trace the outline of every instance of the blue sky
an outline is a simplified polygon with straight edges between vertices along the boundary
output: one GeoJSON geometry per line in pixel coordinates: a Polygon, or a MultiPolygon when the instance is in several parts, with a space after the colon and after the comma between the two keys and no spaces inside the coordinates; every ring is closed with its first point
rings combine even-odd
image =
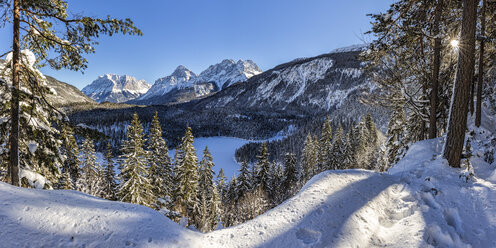
{"type": "MultiPolygon", "coordinates": [[[[368,13],[374,13],[386,10],[392,0],[175,0],[150,0],[136,1],[114,0],[74,0],[69,2],[70,12],[96,17],[110,15],[117,18],[131,18],[143,32],[144,36],[125,36],[101,37],[95,53],[87,56],[89,63],[84,74],[67,70],[55,71],[45,67],[42,72],[74,85],[81,89],[99,76],[106,73],[127,74],[147,81],[152,84],[158,78],[169,75],[179,65],[183,65],[197,73],[226,58],[239,59],[251,59],[264,70],[299,57],[309,57],[328,52],[336,48],[361,43],[363,39],[368,39],[362,34],[370,28],[368,13]]],[[[4,51],[6,46],[11,46],[11,26],[0,29],[0,43],[4,51]]]]}

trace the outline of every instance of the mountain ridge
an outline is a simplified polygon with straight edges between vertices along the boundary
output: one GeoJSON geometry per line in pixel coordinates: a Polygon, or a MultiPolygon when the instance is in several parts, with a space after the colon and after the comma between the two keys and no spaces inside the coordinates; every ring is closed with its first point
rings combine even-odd
{"type": "Polygon", "coordinates": [[[151,86],[143,80],[138,80],[134,77],[128,75],[106,74],[101,76],[100,76],[90,84],[84,87],[81,91],[88,96],[94,100],[99,103],[106,101],[116,103],[120,103],[128,101],[136,98],[146,93],[151,86]]]}

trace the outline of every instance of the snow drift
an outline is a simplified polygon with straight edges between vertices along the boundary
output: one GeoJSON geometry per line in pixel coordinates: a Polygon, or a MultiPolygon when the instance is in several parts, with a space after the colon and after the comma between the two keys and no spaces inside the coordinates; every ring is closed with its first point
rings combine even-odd
{"type": "Polygon", "coordinates": [[[448,166],[445,159],[440,158],[443,138],[418,142],[412,146],[405,157],[386,174],[362,170],[327,171],[316,176],[307,183],[297,195],[259,217],[240,225],[204,234],[191,231],[181,227],[152,209],[137,205],[103,200],[77,192],[61,190],[55,191],[17,188],[0,182],[0,239],[6,247],[29,246],[64,246],[117,247],[131,246],[146,247],[393,247],[496,247],[496,177],[494,173],[495,162],[491,165],[484,161],[482,152],[493,137],[487,128],[475,129],[472,145],[474,150],[472,160],[475,177],[468,177],[467,169],[455,169],[448,166]]]}

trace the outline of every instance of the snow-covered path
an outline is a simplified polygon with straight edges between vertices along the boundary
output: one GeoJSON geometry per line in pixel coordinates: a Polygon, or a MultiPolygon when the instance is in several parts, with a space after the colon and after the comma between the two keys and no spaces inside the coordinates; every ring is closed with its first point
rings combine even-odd
{"type": "Polygon", "coordinates": [[[396,233],[392,233],[391,230],[402,230],[402,234],[412,236],[418,235],[417,230],[422,228],[422,216],[419,212],[415,212],[416,205],[406,188],[396,182],[395,177],[390,175],[358,170],[346,170],[348,171],[327,172],[321,174],[310,182],[306,186],[299,194],[267,213],[249,222],[238,226],[213,232],[206,235],[211,247],[218,247],[222,245],[230,247],[341,247],[345,246],[356,247],[393,245],[397,247],[407,247],[416,246],[421,238],[413,239],[405,239],[396,233]]]}
{"type": "Polygon", "coordinates": [[[496,163],[490,165],[484,162],[479,151],[484,143],[473,142],[474,154],[472,161],[477,177],[467,181],[464,177],[465,169],[450,168],[439,155],[442,148],[442,138],[415,143],[405,157],[386,174],[362,170],[327,171],[312,178],[297,195],[263,215],[237,226],[204,234],[193,232],[179,226],[157,212],[142,206],[103,200],[73,191],[51,191],[17,188],[0,182],[0,246],[13,247],[22,246],[69,247],[123,247],[127,246],[146,247],[364,247],[496,247],[496,177],[494,170],[496,163]]]}

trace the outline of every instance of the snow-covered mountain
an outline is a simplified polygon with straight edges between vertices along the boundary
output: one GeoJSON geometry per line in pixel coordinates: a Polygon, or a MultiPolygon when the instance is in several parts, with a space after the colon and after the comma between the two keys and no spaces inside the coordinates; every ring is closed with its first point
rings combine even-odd
{"type": "Polygon", "coordinates": [[[225,59],[220,63],[213,65],[209,66],[207,69],[200,73],[199,77],[196,80],[196,82],[201,83],[211,82],[215,83],[218,88],[221,89],[225,88],[237,82],[243,82],[252,77],[261,73],[260,69],[253,61],[249,60],[244,61],[242,60],[235,61],[231,59],[225,59]]]}
{"type": "Polygon", "coordinates": [[[152,86],[143,80],[138,80],[132,76],[124,75],[106,74],[99,77],[93,82],[82,89],[82,92],[97,102],[100,103],[105,101],[117,103],[125,102],[139,97],[146,93],[152,86]]]}
{"type": "Polygon", "coordinates": [[[129,101],[130,103],[151,105],[152,104],[162,104],[184,102],[211,94],[238,82],[244,82],[253,76],[261,73],[260,69],[253,61],[249,60],[244,61],[242,60],[235,61],[231,59],[226,59],[220,63],[210,66],[198,75],[193,72],[182,65],[177,67],[175,71],[170,75],[156,80],[154,84],[147,93],[135,100],[129,101]]]}
{"type": "Polygon", "coordinates": [[[359,100],[374,91],[375,87],[370,80],[370,74],[364,70],[358,55],[367,46],[359,45],[335,50],[329,53],[314,57],[296,59],[287,63],[279,65],[247,80],[246,83],[233,85],[213,95],[199,101],[193,108],[198,109],[220,109],[225,108],[257,111],[261,109],[299,114],[329,113],[342,117],[356,117],[370,112],[374,115],[374,119],[381,124],[386,123],[387,116],[382,109],[376,107],[372,108],[359,100]]]}
{"type": "Polygon", "coordinates": [[[49,100],[51,104],[58,106],[62,105],[75,104],[84,104],[86,103],[91,104],[96,102],[84,94],[78,89],[74,86],[58,80],[50,76],[46,76],[47,81],[47,85],[52,89],[51,92],[52,94],[47,95],[47,99],[49,100]]]}

